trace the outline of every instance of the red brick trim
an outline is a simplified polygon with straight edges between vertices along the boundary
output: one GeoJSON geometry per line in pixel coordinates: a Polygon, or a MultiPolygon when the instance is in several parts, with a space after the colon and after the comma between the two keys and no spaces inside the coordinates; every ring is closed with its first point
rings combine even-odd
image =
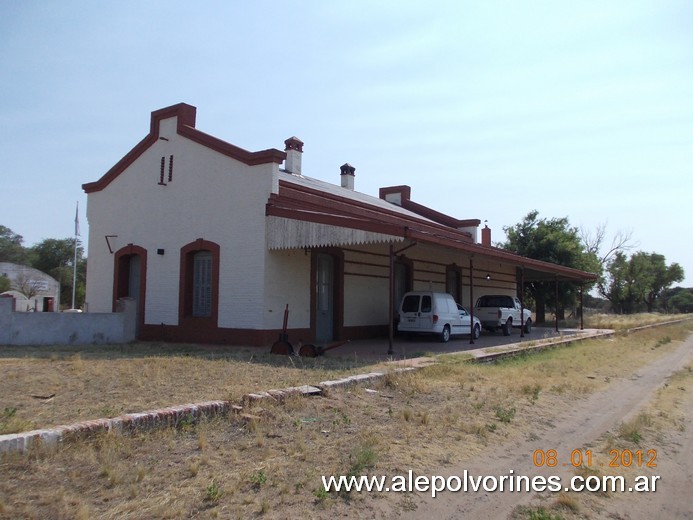
{"type": "Polygon", "coordinates": [[[402,207],[440,224],[456,229],[467,227],[480,226],[481,221],[477,219],[472,219],[460,220],[437,211],[417,203],[410,200],[407,200],[402,202],[402,207]]]}
{"type": "Polygon", "coordinates": [[[417,203],[411,200],[411,187],[405,185],[385,187],[379,189],[379,198],[387,201],[387,195],[395,194],[399,194],[401,198],[400,206],[426,218],[434,221],[440,224],[457,229],[464,227],[471,227],[480,225],[481,220],[475,219],[468,219],[460,220],[417,203]]]}
{"type": "Polygon", "coordinates": [[[438,223],[425,221],[413,215],[409,216],[398,211],[374,206],[345,197],[324,192],[295,184],[285,180],[279,180],[279,194],[270,196],[267,205],[267,215],[281,207],[294,215],[286,218],[306,219],[317,218],[330,218],[336,221],[347,218],[353,227],[364,225],[377,225],[393,229],[389,233],[400,237],[409,226],[435,236],[446,237],[455,241],[464,241],[472,243],[472,238],[470,233],[451,228],[438,223]]]}
{"type": "MultiPolygon", "coordinates": [[[[597,275],[575,269],[525,257],[516,254],[493,246],[487,247],[477,244],[469,244],[465,242],[457,242],[409,228],[406,232],[405,236],[410,239],[443,246],[465,252],[471,256],[478,255],[478,258],[485,258],[500,261],[504,261],[511,265],[521,267],[554,276],[563,281],[593,281],[597,279],[597,275]]],[[[525,281],[533,279],[526,274],[525,281]]]]}
{"type": "Polygon", "coordinates": [[[239,161],[247,165],[255,165],[271,163],[281,164],[286,158],[286,153],[277,149],[269,149],[256,152],[250,152],[227,142],[188,126],[178,126],[178,134],[206,147],[239,161]]]}
{"type": "Polygon", "coordinates": [[[159,140],[160,121],[177,116],[177,133],[182,136],[227,156],[249,165],[272,163],[282,164],[287,154],[277,149],[271,149],[255,152],[251,152],[204,133],[195,128],[196,120],[196,107],[183,103],[174,105],[151,112],[150,133],[132,149],[105,174],[97,181],[83,184],[82,188],[87,193],[97,192],[102,190],[106,187],[131,165],[147,150],[159,140]]]}
{"type": "MultiPolygon", "coordinates": [[[[249,329],[214,327],[190,327],[161,324],[157,325],[147,324],[142,327],[140,339],[147,341],[160,341],[178,343],[194,343],[220,345],[268,347],[278,339],[282,329],[249,329]]],[[[289,341],[296,346],[300,341],[307,343],[311,342],[315,334],[308,328],[288,329],[289,341]]]]}
{"type": "Polygon", "coordinates": [[[192,331],[196,334],[200,334],[203,330],[210,327],[217,328],[218,322],[219,281],[220,265],[220,246],[216,243],[199,238],[195,241],[183,246],[180,253],[179,292],[179,326],[192,331]],[[208,251],[212,253],[212,292],[211,317],[192,317],[193,259],[195,252],[208,251]]]}
{"type": "Polygon", "coordinates": [[[411,194],[411,187],[406,185],[398,185],[400,186],[381,187],[379,190],[379,198],[385,200],[387,195],[394,194],[401,194],[401,201],[410,200],[411,194]]]}
{"type": "Polygon", "coordinates": [[[113,312],[116,312],[117,301],[122,297],[127,296],[129,281],[121,271],[125,268],[125,263],[126,258],[137,255],[140,257],[140,273],[139,292],[138,321],[140,328],[144,323],[146,300],[147,264],[147,250],[140,246],[129,244],[114,253],[114,260],[112,306],[113,312]]]}
{"type": "MultiPolygon", "coordinates": [[[[383,324],[381,325],[353,326],[343,327],[343,334],[345,339],[354,340],[359,340],[381,338],[387,338],[389,330],[389,324],[383,324]]],[[[382,349],[382,353],[385,354],[388,348],[387,344],[383,342],[382,349]]],[[[338,349],[334,351],[336,353],[338,349]]]]}

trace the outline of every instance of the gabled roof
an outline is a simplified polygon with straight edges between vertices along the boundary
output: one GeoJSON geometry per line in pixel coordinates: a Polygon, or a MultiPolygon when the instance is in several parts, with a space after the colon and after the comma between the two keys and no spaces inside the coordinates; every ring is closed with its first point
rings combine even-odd
{"type": "Polygon", "coordinates": [[[458,229],[466,227],[478,227],[481,222],[479,219],[467,219],[463,220],[452,217],[415,202],[411,200],[411,187],[404,185],[399,186],[393,186],[380,188],[379,193],[379,198],[386,200],[387,195],[395,194],[399,195],[399,205],[404,208],[416,214],[444,225],[453,228],[458,229]]]}
{"type": "Polygon", "coordinates": [[[436,245],[452,249],[469,256],[495,260],[523,268],[526,281],[541,280],[555,280],[592,281],[597,279],[596,275],[579,270],[521,256],[499,248],[475,243],[470,233],[456,228],[478,226],[479,220],[459,220],[408,200],[410,193],[406,194],[407,204],[397,205],[378,198],[307,177],[280,172],[279,193],[271,195],[266,205],[266,215],[371,232],[395,238],[436,245]]]}
{"type": "MultiPolygon", "coordinates": [[[[280,171],[278,193],[270,195],[266,205],[266,215],[320,225],[324,231],[326,226],[356,230],[360,233],[347,233],[351,240],[401,240],[406,239],[417,242],[437,245],[458,251],[468,256],[501,261],[525,270],[525,279],[558,279],[580,281],[597,280],[596,275],[582,271],[520,256],[496,247],[476,243],[470,233],[461,228],[477,228],[481,221],[475,219],[460,220],[427,207],[410,200],[411,189],[407,186],[397,186],[381,189],[381,199],[315,179],[280,171]],[[383,199],[386,193],[400,193],[400,202],[396,205],[383,199]]],[[[248,165],[255,165],[272,163],[281,164],[287,157],[286,153],[273,148],[255,152],[248,151],[195,129],[196,107],[184,103],[180,103],[152,112],[149,134],[98,180],[82,186],[86,193],[97,192],[104,189],[146,151],[159,140],[160,124],[162,120],[177,117],[176,133],[201,145],[248,165]]],[[[290,138],[296,145],[299,152],[303,143],[296,138],[290,138]]]]}
{"type": "Polygon", "coordinates": [[[181,103],[152,112],[149,134],[142,140],[97,181],[83,184],[82,188],[87,193],[97,192],[105,188],[149,148],[159,140],[160,121],[177,116],[177,134],[187,138],[211,149],[248,165],[254,165],[270,163],[281,164],[286,157],[286,153],[276,149],[269,149],[255,152],[251,152],[195,129],[196,115],[196,107],[184,103],[181,103]]]}
{"type": "Polygon", "coordinates": [[[316,222],[401,236],[403,229],[413,227],[446,238],[472,243],[473,239],[470,233],[450,228],[399,206],[378,198],[312,178],[280,172],[279,193],[272,195],[268,201],[266,214],[316,222]]]}

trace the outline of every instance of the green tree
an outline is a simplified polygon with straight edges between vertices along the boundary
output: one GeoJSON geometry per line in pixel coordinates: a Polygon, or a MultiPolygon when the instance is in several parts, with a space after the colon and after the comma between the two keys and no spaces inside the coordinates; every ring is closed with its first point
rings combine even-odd
{"type": "MultiPolygon", "coordinates": [[[[45,239],[31,248],[31,266],[50,275],[59,281],[61,289],[61,302],[68,303],[72,301],[75,238],[65,239],[45,239]]],[[[86,274],[86,260],[83,256],[84,251],[78,240],[77,245],[77,267],[76,306],[80,307],[84,301],[86,274]]]]}
{"type": "Polygon", "coordinates": [[[10,280],[6,277],[0,275],[0,293],[11,290],[11,284],[10,280]]]}
{"type": "Polygon", "coordinates": [[[27,251],[23,246],[23,237],[16,233],[6,226],[0,225],[0,262],[9,262],[19,264],[25,264],[27,260],[27,251]]]}
{"type": "MultiPolygon", "coordinates": [[[[500,246],[509,251],[531,258],[599,274],[601,268],[596,253],[587,251],[577,228],[570,226],[568,218],[539,219],[538,211],[534,210],[526,215],[522,221],[514,226],[503,227],[508,240],[500,246]]],[[[577,287],[571,283],[559,284],[558,301],[556,301],[554,283],[542,281],[527,284],[526,289],[535,303],[537,323],[545,322],[546,305],[553,305],[559,318],[563,317],[565,308],[574,306],[577,298],[577,287]]]]}
{"type": "Polygon", "coordinates": [[[622,253],[617,253],[609,264],[604,278],[599,287],[600,293],[611,302],[613,310],[618,313],[634,313],[642,310],[653,311],[660,297],[672,284],[683,280],[684,276],[683,268],[676,262],[667,267],[665,258],[662,254],[638,251],[628,258],[622,253]]]}
{"type": "Polygon", "coordinates": [[[682,289],[669,299],[669,305],[672,312],[689,313],[693,313],[693,289],[682,289]]]}
{"type": "Polygon", "coordinates": [[[684,269],[677,263],[673,263],[667,267],[665,257],[657,253],[651,253],[637,252],[632,256],[639,265],[639,270],[642,276],[640,283],[642,286],[642,300],[645,304],[648,312],[652,312],[656,301],[664,290],[669,288],[674,283],[684,280],[684,269]]]}
{"type": "Polygon", "coordinates": [[[622,252],[617,252],[608,264],[604,274],[598,285],[600,294],[610,302],[613,311],[618,314],[622,314],[625,310],[626,305],[629,274],[628,275],[629,263],[627,256],[622,252]]]}

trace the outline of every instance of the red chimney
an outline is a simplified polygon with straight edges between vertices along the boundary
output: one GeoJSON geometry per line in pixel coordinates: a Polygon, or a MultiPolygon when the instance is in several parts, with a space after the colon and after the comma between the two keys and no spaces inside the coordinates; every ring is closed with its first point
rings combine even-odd
{"type": "Polygon", "coordinates": [[[491,230],[486,224],[485,226],[481,231],[482,239],[481,241],[483,246],[487,246],[490,247],[491,245],[491,230]]]}

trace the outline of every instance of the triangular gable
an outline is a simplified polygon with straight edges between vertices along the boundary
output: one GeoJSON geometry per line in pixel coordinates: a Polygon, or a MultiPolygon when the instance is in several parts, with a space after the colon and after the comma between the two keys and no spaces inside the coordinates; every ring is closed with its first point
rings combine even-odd
{"type": "Polygon", "coordinates": [[[183,103],[181,103],[152,112],[149,134],[97,181],[83,184],[82,188],[87,193],[96,192],[102,190],[138,159],[143,153],[159,140],[160,122],[177,116],[177,134],[196,142],[217,152],[249,165],[272,163],[281,164],[286,157],[285,153],[276,149],[269,149],[256,152],[248,151],[200,131],[195,128],[196,118],[196,107],[183,103]]]}

